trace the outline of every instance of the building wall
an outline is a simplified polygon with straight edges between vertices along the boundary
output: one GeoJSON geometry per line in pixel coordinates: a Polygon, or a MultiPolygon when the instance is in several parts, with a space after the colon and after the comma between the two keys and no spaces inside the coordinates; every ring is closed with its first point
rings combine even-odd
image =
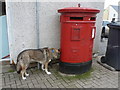
{"type": "Polygon", "coordinates": [[[16,63],[16,59],[18,54],[22,51],[26,49],[37,48],[37,41],[36,37],[37,39],[36,26],[36,3],[34,2],[9,2],[9,0],[7,0],[6,4],[7,8],[6,6],[7,12],[7,17],[8,33],[9,41],[10,55],[11,59],[16,63]]]}
{"type": "Polygon", "coordinates": [[[104,10],[103,15],[103,20],[107,20],[111,21],[113,19],[111,18],[116,18],[116,22],[118,19],[118,12],[115,12],[117,11],[112,8],[114,7],[109,6],[104,10]],[[114,15],[115,13],[115,17],[114,15]]]}
{"type": "Polygon", "coordinates": [[[118,12],[116,12],[110,5],[109,10],[109,18],[107,19],[111,21],[113,19],[111,18],[116,18],[116,22],[118,19],[118,12]],[[115,13],[115,17],[114,15],[115,13]]]}
{"type": "MultiPolygon", "coordinates": [[[[99,9],[101,13],[97,14],[97,20],[96,24],[97,28],[96,36],[94,46],[94,50],[95,52],[99,51],[100,35],[101,31],[102,19],[103,9],[104,5],[103,2],[82,2],[82,0],[76,0],[76,2],[73,0],[70,1],[72,2],[67,2],[70,0],[66,0],[66,2],[38,2],[37,3],[35,2],[29,3],[31,2],[25,2],[27,3],[20,1],[22,2],[7,2],[7,19],[8,25],[9,41],[10,53],[11,59],[15,61],[16,62],[17,55],[23,50],[26,49],[37,48],[41,48],[46,46],[51,47],[60,48],[60,22],[59,18],[60,14],[57,11],[58,9],[68,7],[75,7],[79,4],[77,3],[81,3],[81,6],[86,7],[99,9]],[[37,9],[37,14],[36,12],[37,9]]],[[[8,1],[10,0],[6,0],[8,1]]]]}
{"type": "Polygon", "coordinates": [[[109,14],[109,7],[105,9],[104,8],[103,16],[103,20],[108,20],[109,14]]]}

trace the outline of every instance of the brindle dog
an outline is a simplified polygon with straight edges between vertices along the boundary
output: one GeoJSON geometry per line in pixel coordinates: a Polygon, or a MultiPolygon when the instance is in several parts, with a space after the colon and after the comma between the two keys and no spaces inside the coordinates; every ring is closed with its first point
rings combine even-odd
{"type": "Polygon", "coordinates": [[[48,71],[48,66],[49,62],[53,59],[58,59],[60,53],[58,49],[54,48],[45,48],[41,49],[31,49],[25,50],[20,53],[17,58],[17,72],[20,73],[21,73],[23,81],[24,80],[27,78],[25,77],[30,75],[27,73],[26,74],[26,70],[31,62],[37,62],[43,65],[41,65],[42,70],[46,72],[47,74],[51,74],[52,73],[48,71]]]}

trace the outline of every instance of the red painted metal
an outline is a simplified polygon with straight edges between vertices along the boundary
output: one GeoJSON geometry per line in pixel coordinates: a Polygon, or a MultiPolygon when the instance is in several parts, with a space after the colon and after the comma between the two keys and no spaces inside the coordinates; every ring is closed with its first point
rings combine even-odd
{"type": "Polygon", "coordinates": [[[60,59],[62,62],[71,63],[82,63],[87,62],[91,60],[92,60],[92,55],[93,41],[95,37],[96,28],[95,26],[96,18],[96,14],[100,12],[99,10],[95,9],[86,8],[76,7],[69,7],[71,8],[66,8],[58,10],[59,13],[61,13],[60,19],[61,25],[61,43],[60,47],[61,53],[60,59]]]}
{"type": "Polygon", "coordinates": [[[91,13],[96,13],[100,12],[100,10],[89,8],[77,7],[67,7],[69,8],[64,8],[57,11],[60,13],[66,13],[71,12],[69,13],[74,12],[78,12],[76,13],[81,12],[86,13],[84,12],[91,13]]]}

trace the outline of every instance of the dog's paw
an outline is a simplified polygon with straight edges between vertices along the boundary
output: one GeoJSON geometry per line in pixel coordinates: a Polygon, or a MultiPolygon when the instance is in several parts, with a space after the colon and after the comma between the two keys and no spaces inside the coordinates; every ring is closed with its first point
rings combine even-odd
{"type": "Polygon", "coordinates": [[[25,76],[29,76],[29,74],[25,74],[25,76]]]}
{"type": "Polygon", "coordinates": [[[26,77],[21,78],[24,80],[26,80],[26,77]]]}
{"type": "Polygon", "coordinates": [[[47,72],[48,75],[52,74],[50,73],[52,72],[47,72]]]}

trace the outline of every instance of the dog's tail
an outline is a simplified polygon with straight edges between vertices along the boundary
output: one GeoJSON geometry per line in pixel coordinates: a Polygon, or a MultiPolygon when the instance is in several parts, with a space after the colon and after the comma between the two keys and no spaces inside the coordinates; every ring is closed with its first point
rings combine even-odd
{"type": "Polygon", "coordinates": [[[22,69],[20,63],[18,61],[17,66],[17,72],[19,75],[22,69]]]}

